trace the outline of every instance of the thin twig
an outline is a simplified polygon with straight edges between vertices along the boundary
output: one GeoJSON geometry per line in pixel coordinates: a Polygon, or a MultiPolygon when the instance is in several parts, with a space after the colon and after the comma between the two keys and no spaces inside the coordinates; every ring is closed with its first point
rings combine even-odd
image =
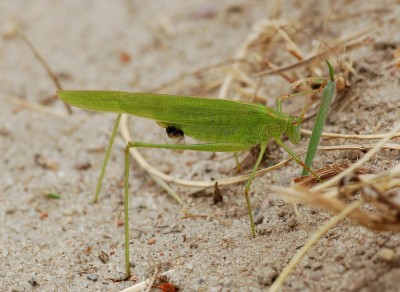
{"type": "MultiPolygon", "coordinates": [[[[323,59],[328,57],[333,54],[338,54],[330,48],[321,52],[317,52],[301,61],[288,65],[283,66],[275,69],[270,69],[259,72],[252,74],[256,77],[259,76],[263,76],[275,74],[279,73],[299,67],[305,66],[313,62],[317,58],[323,59]]],[[[361,40],[357,40],[351,43],[346,43],[350,40],[356,39],[363,35],[368,33],[377,27],[374,25],[369,27],[355,35],[350,36],[341,40],[334,42],[336,43],[329,46],[337,48],[335,49],[340,49],[340,46],[342,46],[341,51],[347,51],[352,50],[366,44],[364,43],[369,41],[365,39],[361,40]]]]}
{"type": "MultiPolygon", "coordinates": [[[[39,62],[40,62],[45,69],[47,73],[47,74],[52,80],[58,90],[62,90],[61,82],[60,81],[57,75],[55,74],[46,61],[41,55],[28,38],[25,34],[21,33],[20,34],[21,38],[30,49],[39,62]]],[[[70,105],[64,102],[64,104],[69,114],[72,114],[72,109],[70,105]]]]}

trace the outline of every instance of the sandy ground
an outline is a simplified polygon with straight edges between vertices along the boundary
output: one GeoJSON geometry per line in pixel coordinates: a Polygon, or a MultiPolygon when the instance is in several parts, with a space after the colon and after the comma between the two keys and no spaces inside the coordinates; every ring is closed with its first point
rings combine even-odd
{"type": "MultiPolygon", "coordinates": [[[[0,94],[1,98],[0,117],[0,291],[118,291],[152,276],[156,267],[161,272],[168,271],[169,281],[184,291],[265,291],[314,230],[328,221],[331,215],[314,208],[300,205],[301,223],[279,194],[270,191],[271,184],[287,186],[300,170],[294,163],[255,179],[250,197],[258,223],[256,239],[251,239],[241,184],[221,188],[224,202],[214,205],[210,190],[191,196],[198,189],[172,185],[184,199],[186,206],[184,210],[133,162],[131,177],[131,241],[132,281],[112,282],[124,274],[123,197],[123,142],[119,137],[113,150],[99,204],[92,204],[92,197],[114,118],[112,114],[90,113],[74,109],[74,115],[68,116],[59,100],[47,106],[51,114],[15,105],[15,100],[38,104],[55,94],[55,86],[27,46],[13,34],[17,27],[23,30],[61,79],[62,86],[67,89],[109,89],[134,91],[149,90],[184,73],[231,58],[251,32],[253,23],[272,18],[277,1],[112,1],[1,0],[0,5],[0,94]],[[184,212],[207,217],[181,220],[184,212]],[[60,194],[61,199],[48,199],[48,193],[60,194]]],[[[393,60],[393,52],[400,47],[400,2],[335,1],[335,11],[330,1],[283,1],[279,19],[302,25],[295,40],[305,53],[321,38],[331,40],[360,30],[374,23],[380,24],[369,34],[371,42],[340,58],[351,60],[356,72],[345,95],[350,102],[342,111],[331,114],[326,130],[330,132],[358,134],[387,133],[399,115],[399,69],[389,70],[384,66],[393,60]]],[[[387,232],[374,232],[345,220],[329,232],[307,255],[284,284],[283,291],[397,291],[400,274],[400,235],[387,232]],[[388,250],[395,255],[389,258],[382,255],[388,250]]],[[[142,152],[153,165],[175,177],[197,180],[210,180],[233,175],[234,162],[230,155],[187,152],[180,156],[167,151],[149,150],[142,152]]],[[[138,141],[167,141],[164,132],[154,122],[132,119],[132,132],[138,141]]],[[[215,96],[219,93],[203,87],[199,79],[193,78],[163,92],[215,96]]],[[[357,151],[337,151],[318,154],[314,168],[345,159],[356,160],[363,154],[357,151]]],[[[367,166],[380,170],[387,169],[399,162],[399,151],[384,151],[375,156],[367,166]]],[[[275,76],[263,80],[272,106],[277,96],[290,92],[288,83],[275,76]]],[[[277,162],[287,155],[271,143],[269,159],[263,167],[277,162]]],[[[289,64],[296,60],[280,56],[275,61],[277,65],[289,64]]],[[[322,143],[336,145],[350,141],[333,140],[322,143]]],[[[305,137],[298,147],[308,144],[305,137]]],[[[225,76],[221,71],[219,82],[225,76]]]]}

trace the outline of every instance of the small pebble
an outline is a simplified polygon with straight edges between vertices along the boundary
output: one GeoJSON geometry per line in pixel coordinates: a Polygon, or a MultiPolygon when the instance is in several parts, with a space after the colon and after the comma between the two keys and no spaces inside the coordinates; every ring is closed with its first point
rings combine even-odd
{"type": "Polygon", "coordinates": [[[48,212],[47,211],[43,211],[39,214],[39,218],[42,220],[43,220],[49,216],[48,212]]]}
{"type": "Polygon", "coordinates": [[[91,163],[89,162],[79,162],[81,163],[76,163],[74,167],[75,167],[76,170],[86,170],[90,168],[91,168],[91,163]]]}
{"type": "Polygon", "coordinates": [[[313,281],[320,281],[323,276],[323,272],[320,270],[316,271],[313,271],[310,275],[310,279],[313,281]]]}
{"type": "Polygon", "coordinates": [[[255,225],[259,225],[262,224],[264,220],[264,216],[262,215],[258,215],[255,220],[254,223],[255,225]]]}
{"type": "Polygon", "coordinates": [[[87,279],[92,280],[90,281],[96,282],[98,280],[98,276],[94,274],[89,274],[87,277],[87,279]]]}
{"type": "Polygon", "coordinates": [[[317,270],[321,269],[323,265],[322,266],[322,262],[315,262],[311,264],[311,269],[315,271],[316,270],[317,270]]]}
{"type": "Polygon", "coordinates": [[[378,251],[377,256],[378,258],[387,262],[392,262],[395,256],[395,252],[391,249],[385,248],[383,248],[378,251]]]}
{"type": "Polygon", "coordinates": [[[98,257],[103,263],[107,263],[109,261],[109,257],[108,254],[103,251],[101,251],[100,253],[99,251],[98,257]]]}
{"type": "Polygon", "coordinates": [[[194,263],[190,262],[188,263],[187,263],[185,267],[189,270],[193,270],[193,264],[194,263]]]}
{"type": "Polygon", "coordinates": [[[139,278],[137,277],[139,276],[133,275],[129,278],[129,281],[133,282],[137,282],[139,278]]]}
{"type": "Polygon", "coordinates": [[[290,217],[292,218],[288,219],[287,224],[288,222],[289,227],[293,228],[297,226],[298,224],[298,222],[296,218],[294,217],[290,217]]]}
{"type": "Polygon", "coordinates": [[[124,219],[122,218],[118,218],[116,222],[116,226],[119,227],[124,226],[124,219]]]}
{"type": "Polygon", "coordinates": [[[286,210],[282,208],[283,209],[278,210],[277,212],[277,216],[281,218],[285,217],[286,213],[287,214],[286,210]]]}
{"type": "Polygon", "coordinates": [[[195,242],[191,242],[189,246],[191,249],[194,249],[198,248],[198,244],[195,242]]]}
{"type": "Polygon", "coordinates": [[[278,275],[278,274],[274,269],[270,267],[266,267],[266,268],[261,270],[260,275],[258,275],[257,280],[258,284],[263,286],[267,286],[271,285],[278,275]]]}
{"type": "Polygon", "coordinates": [[[39,284],[36,279],[32,277],[29,281],[28,279],[29,284],[30,284],[34,287],[40,286],[39,285],[39,284]]]}
{"type": "Polygon", "coordinates": [[[119,59],[121,63],[126,64],[130,62],[132,58],[130,54],[126,51],[120,51],[119,55],[119,59]]]}
{"type": "Polygon", "coordinates": [[[148,240],[148,244],[151,245],[155,243],[156,241],[157,240],[153,238],[148,240]]]}
{"type": "Polygon", "coordinates": [[[5,212],[7,214],[5,215],[10,215],[16,212],[18,210],[14,207],[9,207],[11,208],[7,208],[5,212]]]}

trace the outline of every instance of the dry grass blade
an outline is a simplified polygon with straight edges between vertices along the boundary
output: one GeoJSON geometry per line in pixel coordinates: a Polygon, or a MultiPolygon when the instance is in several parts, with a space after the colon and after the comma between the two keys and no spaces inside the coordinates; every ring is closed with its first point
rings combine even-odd
{"type": "MultiPolygon", "coordinates": [[[[346,208],[348,200],[353,200],[355,196],[361,195],[366,208],[355,210],[349,217],[354,220],[359,224],[374,230],[400,231],[400,193],[398,192],[400,185],[400,164],[387,171],[375,174],[362,174],[362,165],[366,162],[378,151],[387,145],[386,143],[400,128],[399,124],[390,132],[361,159],[349,167],[345,167],[339,166],[333,169],[323,169],[324,173],[329,176],[331,172],[342,171],[331,179],[321,184],[308,189],[301,186],[294,186],[290,188],[273,187],[273,190],[281,193],[291,202],[308,204],[337,214],[346,208]]],[[[307,179],[303,179],[303,183],[311,183],[307,179]]],[[[400,145],[394,145],[396,149],[400,150],[400,145]]]]}
{"type": "MultiPolygon", "coordinates": [[[[331,133],[323,132],[321,135],[322,137],[331,138],[355,139],[360,140],[368,140],[381,139],[388,135],[386,134],[378,134],[372,135],[374,134],[369,135],[355,134],[343,134],[331,133]]],[[[309,136],[311,135],[311,131],[306,129],[301,129],[302,134],[309,136]]],[[[400,137],[400,132],[397,132],[392,135],[392,139],[399,137],[400,137]]]]}
{"type": "Polygon", "coordinates": [[[158,267],[156,267],[154,271],[153,275],[151,279],[147,284],[147,286],[145,292],[150,292],[150,290],[151,290],[156,277],[158,273],[158,267]]]}
{"type": "MultiPolygon", "coordinates": [[[[325,178],[334,177],[323,184],[310,188],[305,188],[304,185],[312,185],[315,183],[307,177],[297,179],[303,186],[299,185],[295,185],[289,188],[273,186],[272,190],[283,194],[290,203],[299,203],[306,204],[326,210],[331,212],[337,214],[331,221],[309,239],[305,245],[285,268],[271,287],[269,291],[277,291],[282,285],[284,281],[301,260],[307,252],[330,227],[336,224],[342,219],[347,217],[353,220],[359,224],[373,230],[400,232],[400,164],[387,171],[376,174],[367,174],[367,169],[362,167],[362,164],[369,160],[373,155],[383,147],[387,146],[386,142],[390,140],[396,133],[400,129],[400,125],[396,125],[393,130],[389,133],[362,158],[356,163],[352,165],[346,164],[337,164],[331,165],[317,171],[318,175],[325,178]],[[354,200],[356,196],[358,199],[354,202],[348,205],[348,201],[354,200]]],[[[394,148],[400,150],[400,145],[393,144],[394,148]]]]}
{"type": "Polygon", "coordinates": [[[379,143],[362,158],[349,168],[344,171],[337,176],[328,181],[325,182],[315,187],[314,188],[315,191],[324,189],[338,183],[343,177],[351,173],[356,169],[360,167],[366,162],[385,145],[400,129],[400,124],[399,124],[395,126],[394,127],[391,132],[390,132],[382,139],[381,139],[379,143]]]}
{"type": "MultiPolygon", "coordinates": [[[[331,164],[321,169],[317,170],[315,170],[315,172],[318,176],[320,178],[324,181],[329,179],[333,177],[342,172],[349,167],[350,167],[351,164],[347,162],[341,162],[343,163],[339,163],[331,164]]],[[[293,180],[297,185],[301,186],[310,187],[315,185],[319,183],[319,182],[314,176],[310,175],[308,175],[304,176],[298,177],[293,180]]],[[[356,174],[365,174],[370,172],[370,169],[363,167],[356,170],[356,174]]]]}
{"type": "MultiPolygon", "coordinates": [[[[376,185],[369,176],[369,183],[352,182],[344,187],[335,189],[324,193],[298,186],[287,188],[273,186],[272,190],[283,194],[288,201],[291,202],[306,204],[326,210],[336,214],[344,210],[349,205],[345,202],[349,199],[346,195],[346,201],[343,201],[339,194],[350,194],[354,195],[357,191],[363,192],[362,196],[369,204],[366,209],[357,209],[349,215],[349,218],[354,220],[360,225],[364,226],[370,229],[384,231],[400,231],[400,210],[396,204],[382,206],[382,202],[386,202],[393,198],[378,191],[370,186],[376,185]],[[373,193],[373,197],[367,195],[373,193]]],[[[389,175],[391,180],[395,179],[398,188],[400,185],[400,169],[399,167],[397,177],[393,177],[393,173],[389,175]]],[[[395,200],[399,200],[398,195],[395,200]]]]}

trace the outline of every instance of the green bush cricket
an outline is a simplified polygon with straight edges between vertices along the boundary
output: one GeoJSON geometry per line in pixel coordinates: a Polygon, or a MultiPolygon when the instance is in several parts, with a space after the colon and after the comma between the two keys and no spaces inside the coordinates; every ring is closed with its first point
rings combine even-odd
{"type": "MultiPolygon", "coordinates": [[[[255,234],[254,223],[248,193],[255,173],[260,163],[268,142],[273,138],[281,146],[299,163],[303,165],[299,158],[281,141],[280,136],[286,132],[291,142],[296,143],[300,140],[300,127],[301,119],[296,117],[284,114],[262,105],[228,100],[182,96],[147,93],[134,93],[111,91],[58,91],[58,95],[67,103],[80,108],[101,111],[127,113],[156,120],[158,124],[181,131],[186,135],[199,140],[209,142],[204,144],[151,144],[139,142],[131,142],[126,146],[125,157],[125,203],[126,209],[128,204],[129,149],[133,147],[160,148],[179,150],[187,150],[221,152],[235,152],[248,150],[255,145],[261,145],[261,150],[254,168],[245,186],[245,195],[249,212],[252,234],[254,238],[255,234]]],[[[126,211],[125,218],[125,223],[127,240],[126,245],[127,255],[129,255],[128,215],[126,211]]],[[[129,275],[129,260],[127,260],[127,275],[129,275]]]]}
{"type": "MultiPolygon", "coordinates": [[[[125,149],[125,174],[124,193],[125,215],[125,246],[126,276],[130,277],[129,248],[129,220],[128,207],[129,169],[129,148],[159,148],[175,150],[187,150],[217,152],[239,152],[248,150],[254,146],[259,145],[261,149],[255,165],[245,185],[244,192],[250,221],[252,237],[255,237],[254,221],[249,196],[249,190],[268,143],[272,138],[298,163],[319,179],[280,138],[284,133],[294,145],[300,141],[301,135],[300,129],[302,118],[286,114],[263,105],[254,103],[222,99],[149,93],[135,93],[116,91],[98,91],[58,90],[57,95],[67,104],[88,110],[119,113],[117,118],[101,172],[96,193],[96,199],[100,189],[112,143],[117,132],[120,116],[124,113],[151,119],[166,129],[169,136],[188,136],[206,143],[196,144],[157,144],[138,142],[129,142],[125,149]]],[[[332,86],[329,82],[334,81],[328,81],[327,87],[332,86]]],[[[277,109],[281,109],[280,103],[277,109]]]]}

